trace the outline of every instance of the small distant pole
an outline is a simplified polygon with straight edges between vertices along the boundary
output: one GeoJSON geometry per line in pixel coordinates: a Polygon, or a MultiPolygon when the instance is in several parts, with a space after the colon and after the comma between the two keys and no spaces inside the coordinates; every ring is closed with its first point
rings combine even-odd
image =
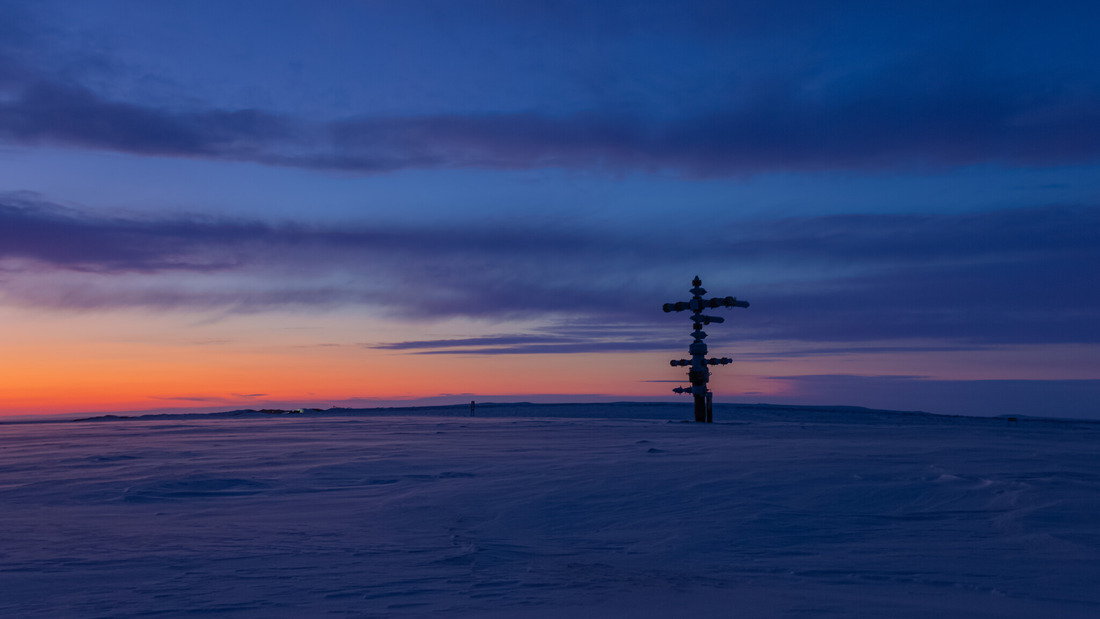
{"type": "Polygon", "coordinates": [[[472,400],[470,404],[470,415],[471,417],[475,416],[475,401],[472,400]]]}
{"type": "Polygon", "coordinates": [[[713,423],[713,408],[712,395],[707,386],[709,379],[709,365],[725,365],[733,362],[731,358],[705,358],[709,348],[702,340],[708,335],[701,330],[705,324],[725,322],[723,317],[702,315],[703,308],[732,307],[749,308],[749,303],[730,296],[722,298],[703,299],[702,297],[707,291],[701,287],[701,279],[697,276],[692,280],[693,288],[689,290],[693,295],[690,301],[685,302],[667,303],[663,305],[663,312],[691,310],[693,325],[693,342],[689,347],[690,360],[682,359],[669,361],[671,366],[690,366],[688,376],[692,387],[678,387],[672,390],[677,393],[691,393],[694,398],[694,417],[696,422],[713,423]]]}

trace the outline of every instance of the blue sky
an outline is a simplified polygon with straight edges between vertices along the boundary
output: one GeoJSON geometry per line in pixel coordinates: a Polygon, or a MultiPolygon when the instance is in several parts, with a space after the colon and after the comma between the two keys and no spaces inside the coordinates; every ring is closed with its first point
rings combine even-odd
{"type": "MultiPolygon", "coordinates": [[[[87,365],[50,362],[78,348],[91,358],[129,341],[121,324],[142,325],[144,347],[124,354],[128,363],[161,368],[167,356],[215,359],[248,350],[287,360],[286,332],[300,333],[320,365],[350,363],[369,368],[430,362],[434,379],[398,388],[391,378],[273,394],[273,403],[315,397],[352,401],[478,396],[663,397],[679,373],[661,365],[687,345],[687,326],[658,311],[661,303],[681,298],[697,273],[712,291],[754,303],[711,331],[711,349],[739,362],[715,373],[714,390],[727,401],[805,402],[985,414],[1100,415],[1099,311],[1100,196],[1100,9],[1088,2],[796,2],[594,3],[580,2],[46,2],[0,2],[0,299],[9,350],[38,350],[37,387],[1,403],[6,411],[72,409],[49,399],[87,365]],[[268,325],[263,328],[210,335],[236,322],[268,325]],[[81,345],[52,337],[68,328],[81,345]]],[[[95,407],[140,407],[171,398],[235,405],[234,394],[156,377],[117,382],[117,401],[97,392],[95,407]]],[[[319,378],[299,369],[300,385],[319,378]]]]}

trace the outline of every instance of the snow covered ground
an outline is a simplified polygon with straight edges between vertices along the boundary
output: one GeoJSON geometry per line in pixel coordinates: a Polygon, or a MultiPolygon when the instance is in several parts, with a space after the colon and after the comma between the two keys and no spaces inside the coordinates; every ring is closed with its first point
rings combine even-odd
{"type": "Polygon", "coordinates": [[[476,418],[462,407],[273,416],[255,414],[0,425],[0,617],[408,617],[1098,617],[1100,608],[1100,423],[964,418],[842,410],[716,406],[715,425],[679,422],[692,414],[685,404],[479,406],[476,418]]]}

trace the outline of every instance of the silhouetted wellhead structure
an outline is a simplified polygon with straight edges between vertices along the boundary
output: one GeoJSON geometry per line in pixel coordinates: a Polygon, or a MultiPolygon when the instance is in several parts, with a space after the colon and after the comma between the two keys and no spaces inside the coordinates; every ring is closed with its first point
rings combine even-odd
{"type": "Polygon", "coordinates": [[[677,387],[673,391],[677,393],[691,393],[694,398],[694,414],[696,422],[713,422],[712,395],[707,386],[709,379],[709,366],[730,364],[733,360],[727,357],[706,359],[708,348],[704,341],[707,335],[701,328],[706,324],[724,322],[724,318],[704,315],[700,313],[706,308],[729,307],[748,308],[750,303],[731,297],[705,299],[701,296],[707,292],[701,285],[701,279],[697,276],[693,279],[692,298],[686,302],[667,303],[663,305],[664,312],[691,310],[693,325],[693,341],[689,348],[690,359],[680,359],[670,361],[671,366],[690,366],[688,376],[692,387],[677,387]]]}

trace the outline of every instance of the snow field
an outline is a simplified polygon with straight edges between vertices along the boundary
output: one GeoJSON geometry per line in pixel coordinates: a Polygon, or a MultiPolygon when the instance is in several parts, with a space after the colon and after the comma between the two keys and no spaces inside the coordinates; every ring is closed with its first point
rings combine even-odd
{"type": "Polygon", "coordinates": [[[668,412],[691,414],[686,408],[592,406],[569,417],[523,416],[547,412],[537,405],[475,418],[442,415],[155,419],[0,426],[0,616],[11,617],[339,617],[498,616],[561,617],[978,617],[1100,617],[1100,455],[1097,424],[926,417],[837,411],[715,411],[725,423],[706,425],[660,419],[668,412]]]}

